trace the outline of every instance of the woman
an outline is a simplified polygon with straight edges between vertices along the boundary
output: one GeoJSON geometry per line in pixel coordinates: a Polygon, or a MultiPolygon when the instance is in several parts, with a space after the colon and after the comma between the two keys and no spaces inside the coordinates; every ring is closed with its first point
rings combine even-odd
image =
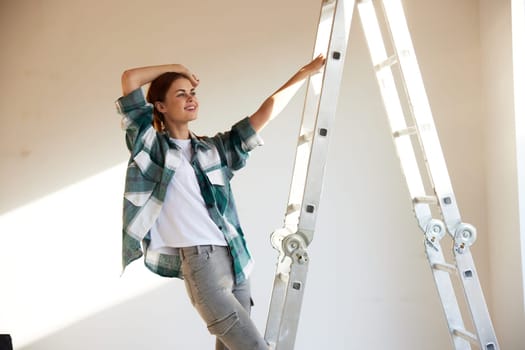
{"type": "Polygon", "coordinates": [[[199,103],[195,92],[200,80],[183,65],[174,64],[136,68],[125,71],[122,76],[123,95],[116,104],[123,117],[123,128],[126,132],[126,142],[131,155],[127,171],[124,199],[123,256],[124,267],[144,254],[145,265],[160,276],[183,278],[190,300],[208,326],[209,332],[216,336],[216,349],[242,350],[269,349],[250,318],[251,300],[249,280],[252,262],[237,215],[230,185],[233,172],[244,166],[249,152],[262,142],[257,133],[285,107],[308,76],[319,71],[325,63],[325,58],[321,55],[302,68],[274,93],[266,99],[255,113],[235,124],[230,131],[211,137],[198,137],[189,130],[189,123],[197,118],[199,103]],[[146,103],[141,86],[150,83],[146,103]]]}

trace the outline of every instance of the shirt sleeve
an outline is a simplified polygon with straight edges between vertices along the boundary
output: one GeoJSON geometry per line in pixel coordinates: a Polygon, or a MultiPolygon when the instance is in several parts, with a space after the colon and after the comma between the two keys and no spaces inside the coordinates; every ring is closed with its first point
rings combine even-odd
{"type": "Polygon", "coordinates": [[[131,151],[138,138],[150,128],[153,128],[152,124],[153,114],[153,109],[152,105],[146,102],[142,88],[139,87],[127,95],[121,97],[115,102],[117,110],[122,116],[122,121],[121,125],[123,130],[126,131],[126,142],[129,150],[131,151]]]}
{"type": "Polygon", "coordinates": [[[264,143],[262,139],[258,133],[254,130],[249,120],[248,116],[237,123],[232,127],[232,131],[238,133],[243,151],[248,152],[254,149],[258,146],[262,146],[264,143]]]}
{"type": "Polygon", "coordinates": [[[255,131],[251,125],[248,116],[232,126],[231,130],[225,133],[217,134],[214,138],[219,147],[218,146],[219,152],[222,152],[226,161],[228,167],[233,170],[237,170],[244,167],[250,151],[251,151],[258,146],[262,146],[264,143],[259,134],[255,131]]]}

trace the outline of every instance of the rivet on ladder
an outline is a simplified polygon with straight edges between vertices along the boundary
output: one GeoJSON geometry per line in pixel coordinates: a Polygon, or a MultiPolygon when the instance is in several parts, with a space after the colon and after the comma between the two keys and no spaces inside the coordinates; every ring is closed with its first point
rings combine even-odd
{"type": "Polygon", "coordinates": [[[328,130],[325,128],[320,128],[319,131],[319,135],[325,137],[323,136],[327,136],[328,130]]]}
{"type": "Polygon", "coordinates": [[[341,58],[341,53],[337,51],[334,51],[332,55],[333,59],[338,60],[341,58]]]}

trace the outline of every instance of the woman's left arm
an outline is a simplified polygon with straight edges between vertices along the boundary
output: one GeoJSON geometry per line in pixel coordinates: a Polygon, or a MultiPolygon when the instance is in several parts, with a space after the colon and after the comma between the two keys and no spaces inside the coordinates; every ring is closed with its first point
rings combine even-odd
{"type": "Polygon", "coordinates": [[[283,85],[264,101],[257,111],[252,115],[250,117],[250,123],[254,130],[258,132],[263,129],[266,125],[284,109],[299,89],[304,81],[312,74],[319,72],[325,63],[325,57],[320,55],[302,68],[295,74],[283,85]]]}

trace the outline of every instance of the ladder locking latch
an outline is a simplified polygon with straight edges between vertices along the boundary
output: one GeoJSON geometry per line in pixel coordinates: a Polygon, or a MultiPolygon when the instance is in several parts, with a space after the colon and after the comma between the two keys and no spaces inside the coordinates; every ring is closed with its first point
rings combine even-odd
{"type": "Polygon", "coordinates": [[[446,232],[444,223],[440,220],[436,219],[431,219],[433,220],[430,220],[426,227],[425,231],[425,235],[428,241],[433,244],[438,242],[445,236],[446,232]]]}
{"type": "Polygon", "coordinates": [[[456,251],[460,254],[464,252],[466,248],[470,247],[475,241],[477,237],[477,230],[473,225],[465,223],[460,223],[455,231],[455,245],[456,251]]]}

